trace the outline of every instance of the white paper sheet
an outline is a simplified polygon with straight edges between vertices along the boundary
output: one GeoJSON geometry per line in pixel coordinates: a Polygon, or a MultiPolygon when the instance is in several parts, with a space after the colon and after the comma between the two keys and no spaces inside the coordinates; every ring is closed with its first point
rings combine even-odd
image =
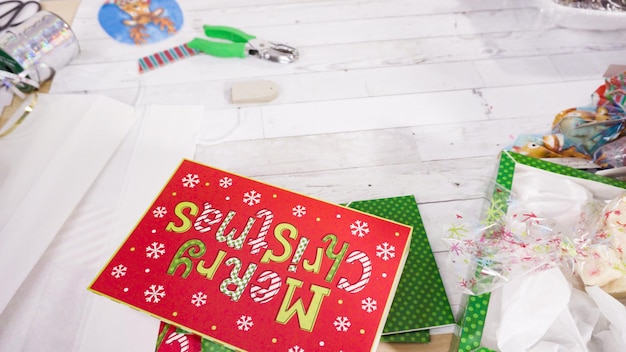
{"type": "MultiPolygon", "coordinates": [[[[143,121],[140,140],[135,147],[124,189],[114,216],[114,222],[107,239],[106,253],[99,262],[102,268],[127,236],[159,192],[183,158],[193,158],[196,144],[196,137],[202,113],[202,106],[161,106],[150,108],[143,121]]],[[[91,293],[89,307],[81,322],[81,326],[76,344],[72,350],[90,352],[153,350],[156,345],[159,324],[159,320],[103,297],[91,293]]],[[[97,271],[90,277],[95,278],[97,271]]]]}
{"type": "Polygon", "coordinates": [[[1,313],[87,191],[129,131],[134,121],[133,108],[104,96],[60,95],[39,94],[38,100],[33,110],[19,128],[0,140],[0,226],[0,281],[2,285],[0,292],[0,309],[1,313]]]}
{"type": "Polygon", "coordinates": [[[150,203],[182,158],[192,158],[195,148],[198,125],[202,115],[202,108],[198,106],[152,106],[135,112],[139,120],[59,233],[57,237],[0,317],[0,351],[56,350],[61,351],[129,351],[152,350],[155,344],[159,321],[149,316],[91,293],[86,289],[150,203]]]}

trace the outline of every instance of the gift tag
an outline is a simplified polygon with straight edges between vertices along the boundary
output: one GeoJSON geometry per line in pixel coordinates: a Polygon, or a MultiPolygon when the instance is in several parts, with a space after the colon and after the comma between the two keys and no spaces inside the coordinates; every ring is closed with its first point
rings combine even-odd
{"type": "Polygon", "coordinates": [[[277,97],[279,89],[276,83],[265,80],[254,80],[256,81],[239,82],[232,85],[231,90],[231,103],[259,103],[271,101],[277,97]]]}
{"type": "Polygon", "coordinates": [[[179,31],[183,24],[183,14],[177,2],[173,0],[109,0],[100,8],[98,16],[99,22],[101,26],[107,34],[119,42],[138,45],[157,42],[169,37],[179,31]]]}

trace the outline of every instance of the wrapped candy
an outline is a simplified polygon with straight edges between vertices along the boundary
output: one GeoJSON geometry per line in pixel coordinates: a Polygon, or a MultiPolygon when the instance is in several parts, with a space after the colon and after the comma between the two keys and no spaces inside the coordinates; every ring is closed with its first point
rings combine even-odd
{"type": "Polygon", "coordinates": [[[591,160],[603,168],[612,167],[604,161],[608,158],[602,151],[603,146],[619,138],[626,127],[626,111],[625,107],[626,99],[626,71],[615,76],[607,78],[604,85],[597,88],[592,94],[591,105],[566,109],[558,113],[553,120],[550,133],[545,135],[519,135],[510,149],[516,152],[536,158],[555,158],[572,157],[582,159],[591,160]]]}
{"type": "Polygon", "coordinates": [[[599,286],[608,293],[618,297],[626,297],[626,255],[624,251],[626,247],[626,193],[606,205],[601,216],[596,223],[596,229],[585,241],[582,249],[578,254],[576,265],[576,270],[585,284],[599,286]]]}

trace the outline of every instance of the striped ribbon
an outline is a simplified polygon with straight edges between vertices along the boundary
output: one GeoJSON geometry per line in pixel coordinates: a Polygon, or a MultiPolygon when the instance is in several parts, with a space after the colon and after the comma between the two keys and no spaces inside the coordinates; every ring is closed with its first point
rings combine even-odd
{"type": "Polygon", "coordinates": [[[188,47],[186,43],[179,46],[168,49],[142,58],[138,60],[139,72],[140,74],[183,59],[198,54],[200,51],[188,47]]]}

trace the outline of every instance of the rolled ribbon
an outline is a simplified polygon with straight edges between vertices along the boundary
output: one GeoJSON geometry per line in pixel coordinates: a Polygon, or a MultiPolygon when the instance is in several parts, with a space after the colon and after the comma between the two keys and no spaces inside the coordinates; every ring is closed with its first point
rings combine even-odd
{"type": "Polygon", "coordinates": [[[29,69],[31,77],[41,83],[51,78],[55,72],[69,63],[79,53],[80,49],[76,38],[70,27],[63,19],[52,13],[45,11],[39,11],[21,24],[0,34],[0,69],[18,74],[29,69]]]}
{"type": "Polygon", "coordinates": [[[20,97],[21,99],[25,99],[26,95],[20,90],[26,87],[35,88],[39,88],[39,83],[36,81],[28,78],[29,73],[28,70],[22,72],[18,74],[11,73],[6,71],[0,70],[0,84],[4,87],[12,91],[16,95],[20,97]]]}

